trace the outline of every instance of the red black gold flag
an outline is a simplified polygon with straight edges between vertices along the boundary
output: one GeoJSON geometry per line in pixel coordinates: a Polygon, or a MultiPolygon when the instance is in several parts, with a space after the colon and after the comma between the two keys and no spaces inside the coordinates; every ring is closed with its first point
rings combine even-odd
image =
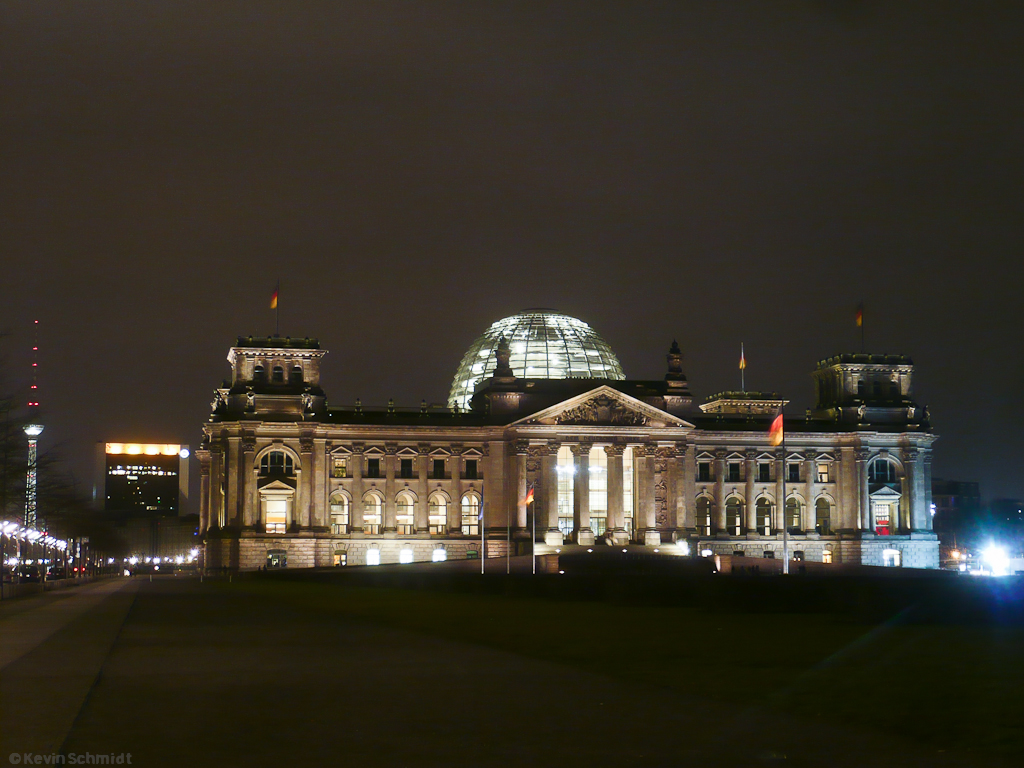
{"type": "Polygon", "coordinates": [[[783,419],[783,414],[780,409],[780,412],[773,421],[769,430],[768,441],[771,446],[779,446],[783,441],[784,434],[783,419]]]}

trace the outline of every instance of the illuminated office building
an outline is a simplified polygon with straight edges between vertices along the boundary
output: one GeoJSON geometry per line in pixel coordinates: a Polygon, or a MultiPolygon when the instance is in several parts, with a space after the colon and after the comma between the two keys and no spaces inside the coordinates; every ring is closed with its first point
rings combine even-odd
{"type": "Polygon", "coordinates": [[[182,501],[188,497],[188,447],[175,444],[153,444],[107,442],[97,444],[98,483],[94,492],[98,497],[102,493],[102,508],[109,512],[125,514],[155,513],[177,515],[181,509],[182,501]]]}
{"type": "Polygon", "coordinates": [[[785,447],[769,445],[768,427],[786,399],[772,393],[722,392],[695,404],[677,344],[672,344],[662,379],[628,380],[610,347],[587,323],[550,310],[530,310],[496,322],[472,344],[458,367],[447,408],[329,406],[320,381],[320,361],[326,353],[314,339],[240,337],[229,353],[231,382],[217,391],[198,452],[201,474],[200,524],[206,567],[241,569],[411,562],[479,556],[483,532],[487,556],[504,556],[509,541],[517,552],[528,551],[534,534],[537,552],[611,545],[754,558],[781,558],[785,529],[792,557],[803,561],[933,568],[938,566],[938,541],[930,526],[932,434],[927,412],[912,399],[912,360],[896,355],[842,355],[821,361],[813,373],[816,406],[803,416],[785,416],[785,447]]]}

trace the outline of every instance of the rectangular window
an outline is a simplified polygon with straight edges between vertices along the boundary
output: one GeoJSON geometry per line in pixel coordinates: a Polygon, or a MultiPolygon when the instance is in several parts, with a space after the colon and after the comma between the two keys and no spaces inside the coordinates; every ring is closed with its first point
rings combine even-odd
{"type": "Polygon", "coordinates": [[[741,467],[739,462],[730,462],[728,465],[728,478],[729,482],[737,482],[741,481],[741,467]]]}
{"type": "Polygon", "coordinates": [[[265,503],[266,505],[266,533],[285,533],[287,524],[287,501],[284,499],[267,499],[265,503]]]}
{"type": "Polygon", "coordinates": [[[829,564],[833,562],[832,558],[832,554],[833,554],[831,550],[824,550],[822,554],[822,563],[829,564]]]}
{"type": "Polygon", "coordinates": [[[758,482],[771,482],[771,466],[769,462],[760,462],[758,465],[758,482]]]}
{"type": "Polygon", "coordinates": [[[788,474],[787,481],[791,483],[796,483],[800,482],[800,463],[788,463],[788,474]]]}
{"type": "Polygon", "coordinates": [[[335,458],[333,462],[332,477],[337,478],[343,478],[347,477],[347,460],[344,458],[335,458]]]}
{"type": "Polygon", "coordinates": [[[478,479],[478,462],[474,459],[467,459],[465,462],[465,478],[473,480],[478,479]]]}
{"type": "Polygon", "coordinates": [[[697,466],[697,480],[703,482],[707,482],[711,481],[711,462],[707,461],[700,461],[697,466]]]}
{"type": "Polygon", "coordinates": [[[404,479],[410,479],[414,477],[413,472],[413,460],[410,458],[402,458],[400,461],[400,477],[404,479]]]}
{"type": "Polygon", "coordinates": [[[829,475],[829,463],[822,462],[817,464],[817,481],[820,483],[826,483],[830,482],[829,475]]]}
{"type": "Polygon", "coordinates": [[[445,479],[445,459],[434,459],[432,462],[432,477],[435,479],[445,479]]]}
{"type": "Polygon", "coordinates": [[[380,478],[380,458],[368,458],[366,462],[366,477],[371,478],[380,478]]]}

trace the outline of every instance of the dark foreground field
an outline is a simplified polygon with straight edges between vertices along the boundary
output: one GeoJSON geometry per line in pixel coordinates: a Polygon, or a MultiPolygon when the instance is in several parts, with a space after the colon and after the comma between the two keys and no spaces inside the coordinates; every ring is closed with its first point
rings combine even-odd
{"type": "Polygon", "coordinates": [[[15,601],[0,608],[2,725],[0,761],[12,752],[133,753],[132,765],[369,765],[379,766],[626,765],[885,765],[960,766],[1016,764],[1024,746],[1024,644],[1020,584],[926,578],[756,579],[642,573],[515,577],[381,571],[374,572],[280,573],[225,580],[166,578],[136,581],[98,593],[15,601]],[[94,603],[62,624],[55,617],[87,598],[94,603]]]}

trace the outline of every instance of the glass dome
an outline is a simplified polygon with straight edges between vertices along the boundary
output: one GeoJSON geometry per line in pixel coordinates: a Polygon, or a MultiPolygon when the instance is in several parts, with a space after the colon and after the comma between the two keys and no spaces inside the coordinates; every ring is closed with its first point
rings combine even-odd
{"type": "Polygon", "coordinates": [[[483,380],[492,376],[496,366],[495,350],[502,335],[510,342],[510,365],[516,378],[540,378],[553,379],[576,378],[625,379],[621,365],[609,346],[588,324],[578,319],[547,309],[530,309],[495,322],[476,340],[463,357],[451,388],[447,405],[466,410],[477,385],[483,380]]]}

